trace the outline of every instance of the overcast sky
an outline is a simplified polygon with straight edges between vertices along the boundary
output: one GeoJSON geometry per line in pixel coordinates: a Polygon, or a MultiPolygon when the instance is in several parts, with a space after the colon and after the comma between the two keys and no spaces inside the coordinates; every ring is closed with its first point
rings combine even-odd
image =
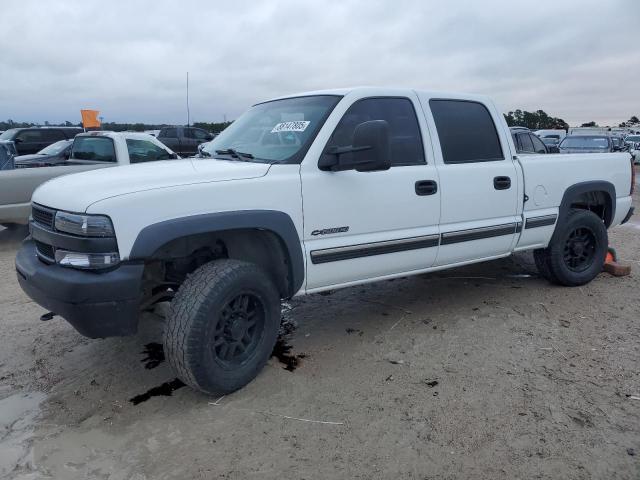
{"type": "Polygon", "coordinates": [[[529,110],[542,109],[573,124],[594,120],[602,125],[618,123],[640,113],[640,0],[541,0],[522,2],[516,0],[442,1],[416,0],[377,2],[371,0],[307,1],[134,1],[119,2],[2,0],[0,8],[0,119],[40,122],[79,121],[79,108],[97,108],[106,121],[161,123],[186,123],[185,76],[189,70],[191,121],[219,121],[233,119],[254,102],[293,92],[358,85],[395,86],[489,94],[505,112],[517,108],[529,110]]]}

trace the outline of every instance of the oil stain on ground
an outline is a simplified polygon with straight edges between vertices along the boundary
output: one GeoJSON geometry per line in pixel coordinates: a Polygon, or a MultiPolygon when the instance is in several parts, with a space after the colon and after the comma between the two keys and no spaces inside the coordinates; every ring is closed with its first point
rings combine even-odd
{"type": "Polygon", "coordinates": [[[141,353],[146,356],[140,361],[145,364],[145,369],[151,369],[155,368],[160,364],[165,361],[165,357],[163,348],[163,344],[153,342],[145,345],[144,349],[141,353]]]}
{"type": "Polygon", "coordinates": [[[157,396],[171,396],[174,391],[185,386],[185,384],[177,378],[169,382],[166,382],[156,387],[151,388],[147,392],[133,397],[129,400],[133,405],[137,405],[141,403],[145,402],[151,398],[157,396]]]}
{"type": "Polygon", "coordinates": [[[282,312],[281,321],[278,338],[271,355],[283,364],[285,370],[292,372],[300,365],[300,361],[307,356],[303,353],[299,354],[291,354],[292,346],[288,342],[288,337],[294,333],[297,328],[297,324],[291,316],[293,308],[291,305],[285,302],[282,306],[282,312]]]}
{"type": "Polygon", "coordinates": [[[288,371],[292,372],[300,365],[300,360],[307,356],[303,353],[297,355],[291,354],[292,346],[288,344],[283,337],[278,337],[271,356],[277,358],[284,366],[283,368],[288,371]]]}

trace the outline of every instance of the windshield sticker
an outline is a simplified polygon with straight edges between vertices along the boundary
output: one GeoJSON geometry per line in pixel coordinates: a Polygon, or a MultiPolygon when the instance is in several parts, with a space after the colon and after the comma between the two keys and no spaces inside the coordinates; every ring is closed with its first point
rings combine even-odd
{"type": "Polygon", "coordinates": [[[276,124],[271,131],[271,133],[288,132],[302,132],[306,130],[310,123],[310,121],[291,121],[287,122],[284,122],[276,124]]]}

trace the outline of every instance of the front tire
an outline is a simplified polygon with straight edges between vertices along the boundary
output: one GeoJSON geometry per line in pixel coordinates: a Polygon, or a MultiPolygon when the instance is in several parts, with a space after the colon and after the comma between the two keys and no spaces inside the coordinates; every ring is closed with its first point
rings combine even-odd
{"type": "Polygon", "coordinates": [[[601,218],[591,211],[579,209],[571,209],[568,214],[565,222],[558,227],[548,247],[534,252],[534,258],[540,274],[551,282],[567,286],[577,286],[586,284],[595,278],[602,270],[608,247],[608,236],[606,228],[601,218]]]}
{"type": "Polygon", "coordinates": [[[165,354],[176,375],[189,386],[205,393],[221,395],[232,392],[244,386],[254,379],[270,357],[277,338],[280,321],[280,300],[278,292],[271,280],[262,269],[253,264],[237,260],[223,259],[210,262],[198,268],[183,283],[171,303],[164,335],[165,354]]]}

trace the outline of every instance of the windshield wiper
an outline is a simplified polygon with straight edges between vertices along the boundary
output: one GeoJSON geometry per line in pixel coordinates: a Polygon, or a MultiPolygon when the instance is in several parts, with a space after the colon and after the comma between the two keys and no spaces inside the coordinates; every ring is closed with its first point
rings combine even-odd
{"type": "Polygon", "coordinates": [[[242,156],[243,157],[247,159],[253,159],[255,158],[252,154],[248,153],[240,152],[232,148],[216,150],[215,151],[216,154],[229,155],[235,158],[242,159],[242,156]]]}

